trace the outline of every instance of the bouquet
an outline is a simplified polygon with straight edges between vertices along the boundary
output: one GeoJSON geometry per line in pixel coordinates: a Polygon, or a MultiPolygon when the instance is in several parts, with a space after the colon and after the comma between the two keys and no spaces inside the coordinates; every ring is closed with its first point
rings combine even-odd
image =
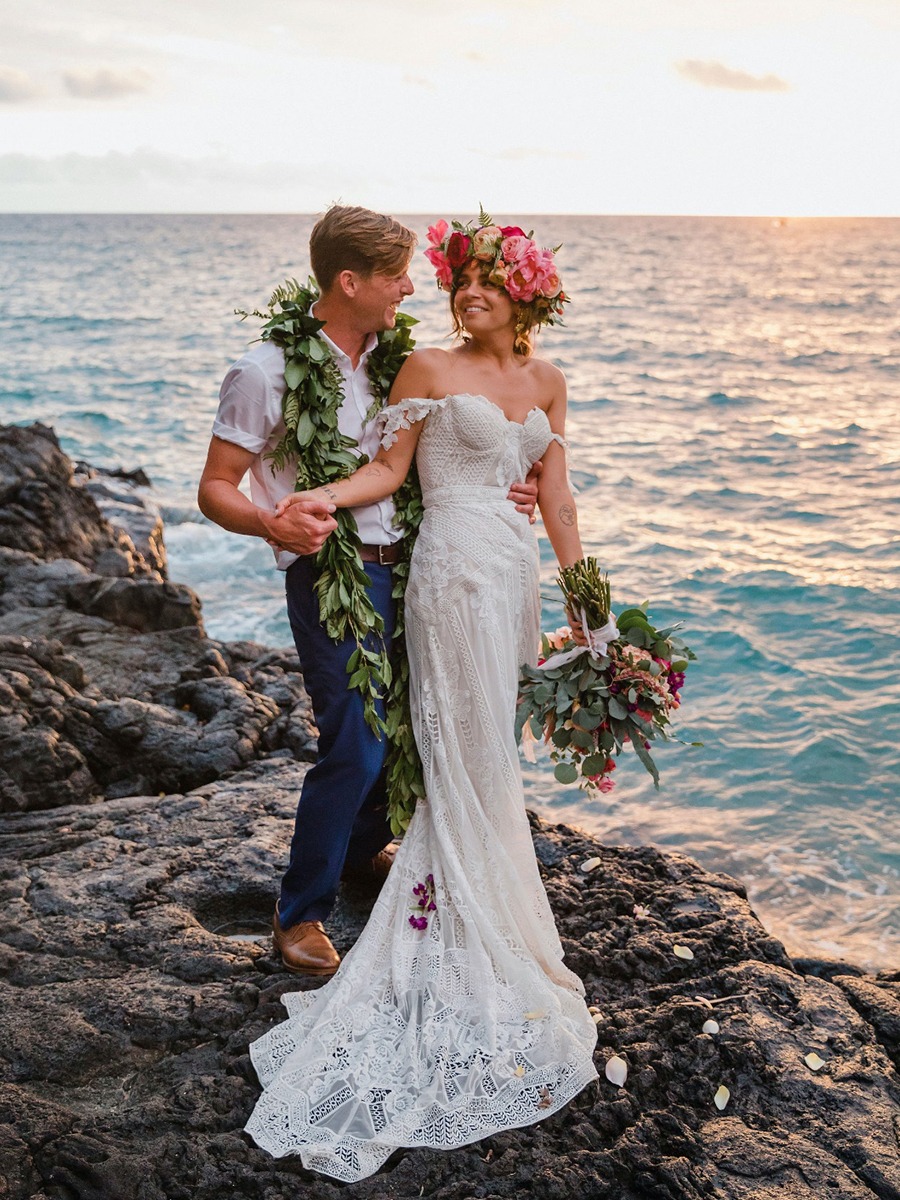
{"type": "Polygon", "coordinates": [[[540,739],[549,744],[557,780],[565,784],[577,783],[590,792],[612,790],[617,757],[629,743],[658,788],[659,774],[649,750],[653,739],[671,740],[670,718],[680,704],[680,696],[689,662],[697,657],[676,634],[680,624],[657,630],[649,620],[646,603],[612,615],[608,577],[602,574],[595,559],[588,558],[560,570],[558,578],[570,619],[580,620],[588,646],[578,645],[569,626],[541,637],[541,656],[536,667],[522,668],[516,718],[516,734],[529,761],[534,761],[534,743],[540,739]]]}

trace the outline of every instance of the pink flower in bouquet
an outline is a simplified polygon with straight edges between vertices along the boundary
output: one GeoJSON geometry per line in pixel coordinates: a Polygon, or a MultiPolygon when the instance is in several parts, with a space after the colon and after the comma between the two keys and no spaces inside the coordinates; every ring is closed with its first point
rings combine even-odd
{"type": "Polygon", "coordinates": [[[442,287],[449,288],[452,284],[453,270],[446,256],[439,247],[429,247],[423,252],[435,268],[438,281],[442,287]]]}
{"type": "Polygon", "coordinates": [[[603,777],[597,785],[598,790],[603,793],[609,793],[615,788],[615,782],[611,779],[607,777],[603,777]]]}
{"type": "Polygon", "coordinates": [[[470,256],[472,242],[469,236],[456,230],[450,237],[447,248],[447,259],[450,265],[454,270],[462,266],[470,256]]]}
{"type": "Polygon", "coordinates": [[[484,226],[473,235],[472,242],[472,252],[475,258],[481,260],[491,260],[494,256],[497,242],[501,236],[500,228],[496,226],[484,226]]]}
{"type": "Polygon", "coordinates": [[[555,650],[562,650],[571,638],[572,632],[569,626],[564,626],[552,632],[544,634],[550,646],[555,650]]]}
{"type": "Polygon", "coordinates": [[[517,226],[508,226],[499,228],[501,233],[504,238],[516,236],[525,238],[526,236],[524,230],[517,226]]]}
{"type": "Polygon", "coordinates": [[[449,228],[448,221],[441,219],[433,225],[428,227],[427,234],[428,241],[432,246],[439,247],[442,243],[446,235],[449,228]]]}

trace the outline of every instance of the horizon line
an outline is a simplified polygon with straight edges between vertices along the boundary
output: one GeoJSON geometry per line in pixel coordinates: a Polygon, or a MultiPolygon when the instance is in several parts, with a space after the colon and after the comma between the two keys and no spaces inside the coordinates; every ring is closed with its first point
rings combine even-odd
{"type": "MultiPolygon", "coordinates": [[[[722,220],[739,219],[784,221],[837,220],[900,220],[900,213],[835,213],[799,214],[785,211],[728,213],[682,212],[605,212],[538,210],[517,210],[520,217],[630,218],[703,219],[722,220]]],[[[259,217],[287,216],[302,217],[315,217],[327,210],[244,210],[236,211],[196,210],[109,210],[53,209],[13,210],[0,209],[0,216],[98,216],[259,217]]],[[[433,210],[408,210],[390,209],[393,216],[430,218],[435,214],[433,210]]]]}

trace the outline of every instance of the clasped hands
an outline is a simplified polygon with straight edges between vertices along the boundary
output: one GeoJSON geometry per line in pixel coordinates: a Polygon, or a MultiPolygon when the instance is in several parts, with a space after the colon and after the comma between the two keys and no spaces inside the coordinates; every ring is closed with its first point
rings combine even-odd
{"type": "MultiPolygon", "coordinates": [[[[275,512],[267,522],[269,536],[264,540],[276,551],[287,551],[301,556],[317,553],[338,524],[333,515],[337,507],[317,492],[294,492],[278,502],[275,512]]],[[[538,460],[531,468],[525,480],[512,485],[507,496],[518,511],[527,515],[531,524],[535,522],[535,510],[538,492],[537,481],[543,464],[538,460]]]]}

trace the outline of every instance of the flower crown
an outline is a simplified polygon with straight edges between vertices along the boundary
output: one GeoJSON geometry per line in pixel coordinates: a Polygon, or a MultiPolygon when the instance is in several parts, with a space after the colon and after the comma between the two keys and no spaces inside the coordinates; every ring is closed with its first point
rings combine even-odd
{"type": "Polygon", "coordinates": [[[464,225],[457,221],[440,220],[427,229],[428,246],[424,253],[434,267],[439,288],[452,289],[462,268],[472,259],[487,271],[488,283],[506,290],[511,300],[532,306],[535,325],[559,323],[567,297],[563,291],[553,255],[560,247],[539,249],[532,236],[517,226],[497,226],[482,208],[477,222],[464,225]]]}

